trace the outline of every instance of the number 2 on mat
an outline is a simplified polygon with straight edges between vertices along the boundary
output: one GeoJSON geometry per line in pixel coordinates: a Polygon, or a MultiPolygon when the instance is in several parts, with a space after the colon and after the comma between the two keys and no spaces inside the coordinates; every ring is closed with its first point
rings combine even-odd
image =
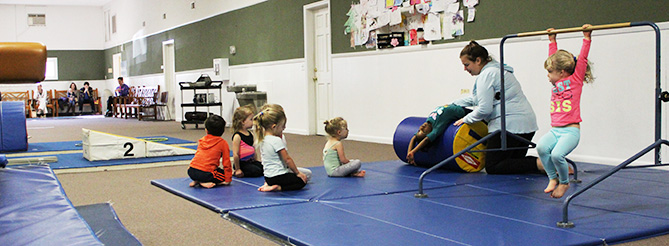
{"type": "Polygon", "coordinates": [[[124,154],[124,156],[134,156],[134,154],[133,153],[129,153],[133,150],[134,147],[132,143],[131,142],[127,142],[124,144],[124,148],[128,148],[128,149],[124,154]]]}

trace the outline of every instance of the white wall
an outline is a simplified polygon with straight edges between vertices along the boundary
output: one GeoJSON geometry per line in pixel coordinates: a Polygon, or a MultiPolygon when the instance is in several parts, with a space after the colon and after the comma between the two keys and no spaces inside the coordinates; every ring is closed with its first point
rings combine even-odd
{"type": "Polygon", "coordinates": [[[40,42],[46,45],[48,50],[98,50],[103,49],[104,39],[102,11],[102,7],[76,6],[42,6],[20,5],[0,5],[0,42],[40,42]],[[27,14],[42,13],[46,15],[46,26],[28,26],[27,14]]]}
{"type": "Polygon", "coordinates": [[[144,0],[140,1],[134,0],[115,0],[102,7],[100,14],[102,15],[103,11],[109,11],[110,16],[116,15],[117,27],[117,33],[111,35],[111,39],[105,43],[105,48],[116,46],[129,41],[133,39],[140,38],[167,30],[223,13],[232,11],[267,1],[268,0],[208,0],[186,1],[144,0]],[[191,9],[190,2],[195,2],[197,8],[191,9]],[[164,13],[166,18],[162,19],[164,13]]]}
{"type": "MultiPolygon", "coordinates": [[[[458,58],[460,50],[467,42],[432,46],[427,48],[415,47],[402,48],[391,51],[375,51],[371,53],[342,54],[333,56],[334,116],[343,116],[349,122],[350,138],[391,144],[396,125],[407,116],[425,116],[434,106],[449,103],[460,97],[460,89],[471,89],[475,79],[465,72],[458,58]]],[[[591,161],[602,163],[619,163],[654,142],[654,111],[655,63],[654,35],[647,26],[642,28],[595,31],[589,58],[594,64],[595,83],[585,86],[582,98],[582,135],[579,147],[569,156],[574,160],[591,161]]],[[[535,137],[535,142],[550,129],[549,107],[550,87],[543,64],[547,54],[547,40],[543,37],[509,40],[505,46],[505,62],[515,68],[515,73],[534,109],[540,128],[535,137]]],[[[580,49],[582,33],[558,35],[559,47],[578,53],[580,49]]],[[[480,41],[495,57],[499,59],[499,39],[480,41]]],[[[663,52],[662,80],[665,87],[667,78],[667,53],[664,47],[663,52]]],[[[651,164],[653,155],[647,155],[642,160],[651,164]]],[[[668,128],[664,126],[663,135],[666,139],[668,128]]],[[[666,123],[668,110],[663,109],[666,123]]],[[[665,37],[668,25],[663,23],[665,37]]]]}
{"type": "MultiPolygon", "coordinates": [[[[334,105],[332,117],[341,116],[347,119],[351,131],[348,139],[391,144],[396,125],[407,116],[423,116],[437,105],[449,103],[462,96],[462,89],[471,91],[475,78],[465,72],[458,58],[460,50],[467,42],[461,42],[423,47],[407,47],[369,52],[333,55],[332,64],[334,105]]],[[[654,142],[654,109],[655,63],[654,34],[647,27],[635,28],[594,31],[590,58],[594,68],[595,82],[585,86],[582,98],[582,135],[580,145],[570,156],[573,160],[612,164],[618,164],[654,142]]],[[[225,85],[238,84],[256,84],[259,90],[268,92],[268,102],[282,104],[289,118],[286,133],[308,134],[310,114],[308,108],[308,85],[304,69],[306,65],[304,59],[289,60],[234,66],[230,67],[230,81],[225,85]]],[[[534,109],[540,128],[535,137],[535,142],[550,129],[549,107],[550,87],[543,64],[547,54],[547,40],[543,37],[510,39],[505,46],[505,62],[515,68],[515,73],[534,109]]],[[[559,47],[578,53],[580,49],[582,35],[578,33],[558,35],[559,47]]],[[[177,73],[177,81],[194,81],[203,73],[211,73],[211,68],[177,73]]],[[[495,58],[499,59],[499,39],[479,40],[495,58]]],[[[129,83],[155,83],[150,80],[160,80],[162,75],[130,78],[129,83]]],[[[666,48],[663,48],[662,85],[666,87],[668,65],[666,48]]],[[[652,163],[654,157],[650,153],[641,159],[640,163],[652,163]]],[[[667,35],[668,23],[661,23],[663,35],[667,35]]],[[[669,121],[669,110],[663,109],[664,122],[669,121]]],[[[663,138],[667,138],[669,128],[663,124],[663,138]]],[[[236,105],[229,103],[225,106],[230,113],[236,105]]],[[[665,156],[669,153],[663,150],[665,156]]]]}

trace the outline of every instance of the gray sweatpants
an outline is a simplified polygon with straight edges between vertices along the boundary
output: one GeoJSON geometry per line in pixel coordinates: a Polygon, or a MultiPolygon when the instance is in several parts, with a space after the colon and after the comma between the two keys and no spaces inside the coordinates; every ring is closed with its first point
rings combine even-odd
{"type": "Polygon", "coordinates": [[[334,170],[330,176],[333,177],[342,177],[347,176],[358,171],[360,169],[361,165],[361,161],[357,159],[352,159],[348,161],[350,162],[340,166],[335,169],[334,170]]]}

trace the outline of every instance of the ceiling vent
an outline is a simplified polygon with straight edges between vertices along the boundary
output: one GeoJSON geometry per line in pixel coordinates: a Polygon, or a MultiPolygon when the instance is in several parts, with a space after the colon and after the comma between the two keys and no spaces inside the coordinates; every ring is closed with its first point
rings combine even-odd
{"type": "Polygon", "coordinates": [[[45,26],[46,24],[46,19],[45,14],[28,14],[28,25],[31,26],[45,26]]]}

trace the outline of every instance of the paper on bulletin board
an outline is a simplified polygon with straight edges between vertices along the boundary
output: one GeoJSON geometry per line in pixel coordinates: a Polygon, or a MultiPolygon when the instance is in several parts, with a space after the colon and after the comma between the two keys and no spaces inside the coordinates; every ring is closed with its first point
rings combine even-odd
{"type": "Polygon", "coordinates": [[[390,22],[391,16],[391,12],[389,11],[385,11],[381,13],[377,19],[377,25],[378,27],[382,27],[388,25],[390,22]]]}
{"type": "Polygon", "coordinates": [[[430,12],[435,13],[446,11],[445,10],[450,0],[432,0],[432,5],[430,11],[430,12]]]}
{"type": "Polygon", "coordinates": [[[441,19],[439,14],[435,13],[429,13],[427,16],[426,22],[424,24],[424,38],[429,41],[438,40],[442,38],[441,25],[441,19]]]}
{"type": "Polygon", "coordinates": [[[402,17],[401,12],[399,9],[395,9],[395,10],[391,12],[390,17],[390,23],[389,23],[391,26],[399,24],[402,22],[402,17]]]}
{"type": "Polygon", "coordinates": [[[414,14],[416,15],[412,15],[406,16],[406,19],[407,29],[416,29],[421,28],[424,26],[423,19],[423,15],[419,14],[414,14]]]}
{"type": "Polygon", "coordinates": [[[459,11],[460,7],[460,6],[459,2],[456,2],[448,4],[447,9],[446,8],[445,12],[452,13],[457,13],[459,11]]]}
{"type": "Polygon", "coordinates": [[[475,18],[476,9],[472,7],[470,8],[468,8],[468,13],[467,22],[473,22],[475,18]]]}
{"type": "Polygon", "coordinates": [[[451,30],[454,28],[452,26],[454,25],[452,21],[455,15],[456,14],[447,12],[441,15],[442,21],[442,33],[443,37],[445,40],[454,39],[454,35],[453,37],[451,30]]]}
{"type": "Polygon", "coordinates": [[[463,0],[463,5],[468,8],[472,8],[478,4],[478,0],[463,0]]]}
{"type": "Polygon", "coordinates": [[[464,18],[463,16],[464,12],[463,10],[459,10],[455,16],[453,16],[453,24],[454,24],[451,30],[453,36],[460,36],[464,35],[464,18]]]}

